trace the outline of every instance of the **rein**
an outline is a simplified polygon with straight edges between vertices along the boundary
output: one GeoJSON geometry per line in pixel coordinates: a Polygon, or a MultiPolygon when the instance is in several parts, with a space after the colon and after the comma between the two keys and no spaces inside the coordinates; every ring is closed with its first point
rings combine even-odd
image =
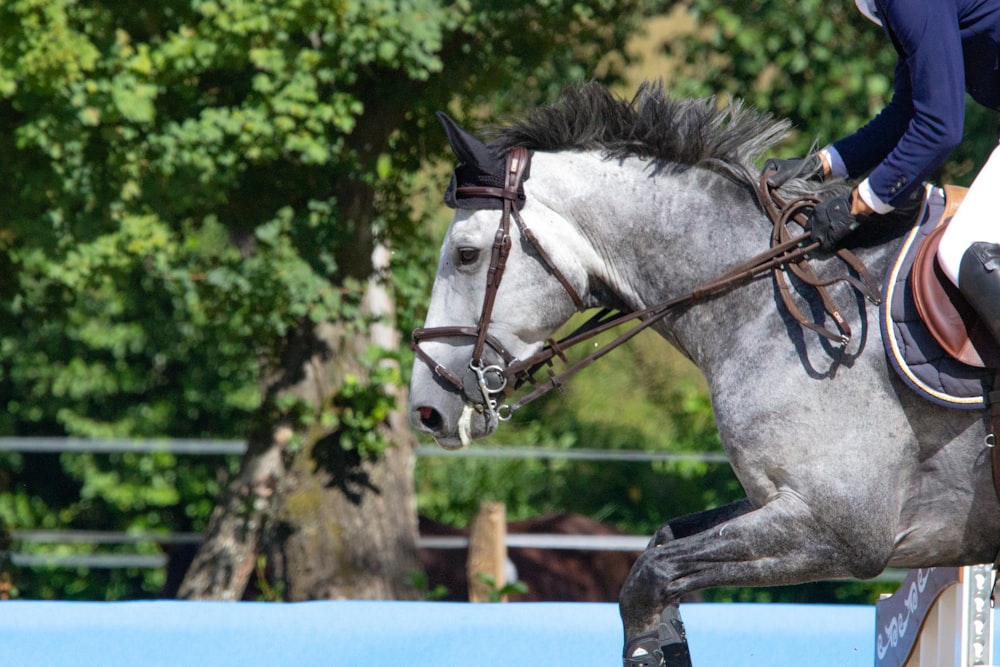
{"type": "Polygon", "coordinates": [[[802,197],[789,202],[782,201],[767,183],[768,172],[763,173],[755,191],[758,201],[772,222],[771,247],[685,294],[638,311],[623,314],[604,308],[569,335],[558,341],[550,339],[539,352],[523,360],[516,359],[488,330],[495,299],[511,247],[510,222],[512,218],[548,270],[563,285],[579,311],[585,307],[582,299],[551,260],[522,218],[517,204],[519,186],[531,157],[526,149],[519,147],[511,150],[506,159],[506,187],[465,186],[457,188],[458,195],[500,198],[503,202],[503,211],[494,242],[481,315],[477,326],[451,326],[414,329],[410,348],[445,382],[494,419],[506,422],[516,410],[554,389],[559,388],[571,377],[681,307],[690,305],[749,281],[767,272],[772,273],[786,307],[799,324],[836,343],[845,344],[851,339],[851,329],[825,289],[838,282],[847,282],[874,304],[880,301],[877,285],[861,261],[851,252],[840,248],[836,254],[857,276],[847,274],[828,280],[820,279],[808,263],[807,256],[820,247],[807,232],[794,236],[787,227],[793,221],[804,230],[809,212],[820,201],[813,197],[802,197]],[[431,358],[421,347],[423,341],[453,337],[474,337],[475,343],[468,368],[461,378],[431,358]],[[825,310],[835,322],[837,330],[833,331],[809,319],[794,302],[786,271],[817,291],[825,310]],[[563,351],[632,321],[639,321],[635,326],[558,373],[553,371],[553,358],[569,363],[563,351]],[[498,405],[498,399],[505,397],[526,383],[531,383],[535,388],[512,404],[498,405]],[[504,366],[483,364],[483,352],[488,347],[502,359],[504,366]],[[549,377],[540,382],[533,376],[544,366],[549,377]]]}

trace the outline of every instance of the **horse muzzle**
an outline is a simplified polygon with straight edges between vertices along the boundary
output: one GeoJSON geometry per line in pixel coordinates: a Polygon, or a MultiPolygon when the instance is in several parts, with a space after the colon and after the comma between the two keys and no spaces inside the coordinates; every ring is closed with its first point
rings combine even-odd
{"type": "Polygon", "coordinates": [[[431,435],[442,448],[450,450],[461,449],[470,445],[473,440],[488,436],[496,430],[498,422],[490,416],[489,411],[483,406],[461,401],[457,410],[451,411],[448,416],[440,409],[426,404],[412,407],[411,422],[417,430],[431,435]]]}
{"type": "Polygon", "coordinates": [[[411,389],[411,422],[417,430],[428,434],[435,438],[439,445],[447,449],[458,449],[469,445],[473,440],[487,436],[495,431],[500,422],[510,418],[509,410],[499,402],[504,398],[508,382],[503,368],[498,365],[487,365],[474,361],[469,363],[462,375],[449,372],[444,376],[441,371],[432,370],[432,378],[426,377],[428,366],[422,365],[415,366],[411,389]]]}

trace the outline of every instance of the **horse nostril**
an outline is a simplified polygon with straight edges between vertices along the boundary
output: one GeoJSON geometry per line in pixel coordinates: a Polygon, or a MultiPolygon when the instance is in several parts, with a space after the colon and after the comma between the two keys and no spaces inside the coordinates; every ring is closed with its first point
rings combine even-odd
{"type": "Polygon", "coordinates": [[[422,406],[417,409],[420,421],[422,425],[432,432],[437,432],[443,427],[443,420],[440,414],[436,409],[426,406],[422,406]]]}

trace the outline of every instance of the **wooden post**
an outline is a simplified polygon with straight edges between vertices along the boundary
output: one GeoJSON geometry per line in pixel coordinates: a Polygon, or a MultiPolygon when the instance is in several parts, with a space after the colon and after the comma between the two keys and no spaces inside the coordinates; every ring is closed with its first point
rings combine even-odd
{"type": "MultiPolygon", "coordinates": [[[[467,567],[469,598],[471,602],[488,602],[492,600],[491,594],[506,586],[506,563],[507,559],[506,538],[506,518],[505,507],[503,503],[490,502],[481,504],[478,514],[472,525],[470,534],[467,567]],[[483,573],[493,580],[493,586],[481,579],[483,573]]],[[[506,594],[500,600],[506,602],[506,594]]]]}

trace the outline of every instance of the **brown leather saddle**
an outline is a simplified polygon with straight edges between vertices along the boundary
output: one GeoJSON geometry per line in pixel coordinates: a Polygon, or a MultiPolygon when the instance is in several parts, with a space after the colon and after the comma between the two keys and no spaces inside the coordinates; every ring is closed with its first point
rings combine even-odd
{"type": "Polygon", "coordinates": [[[966,193],[967,189],[955,186],[945,186],[947,205],[936,228],[927,236],[918,249],[914,259],[911,278],[911,285],[917,312],[930,333],[947,354],[959,361],[973,367],[995,369],[1000,368],[1000,350],[988,330],[958,290],[943,272],[936,257],[941,238],[966,193]]]}

